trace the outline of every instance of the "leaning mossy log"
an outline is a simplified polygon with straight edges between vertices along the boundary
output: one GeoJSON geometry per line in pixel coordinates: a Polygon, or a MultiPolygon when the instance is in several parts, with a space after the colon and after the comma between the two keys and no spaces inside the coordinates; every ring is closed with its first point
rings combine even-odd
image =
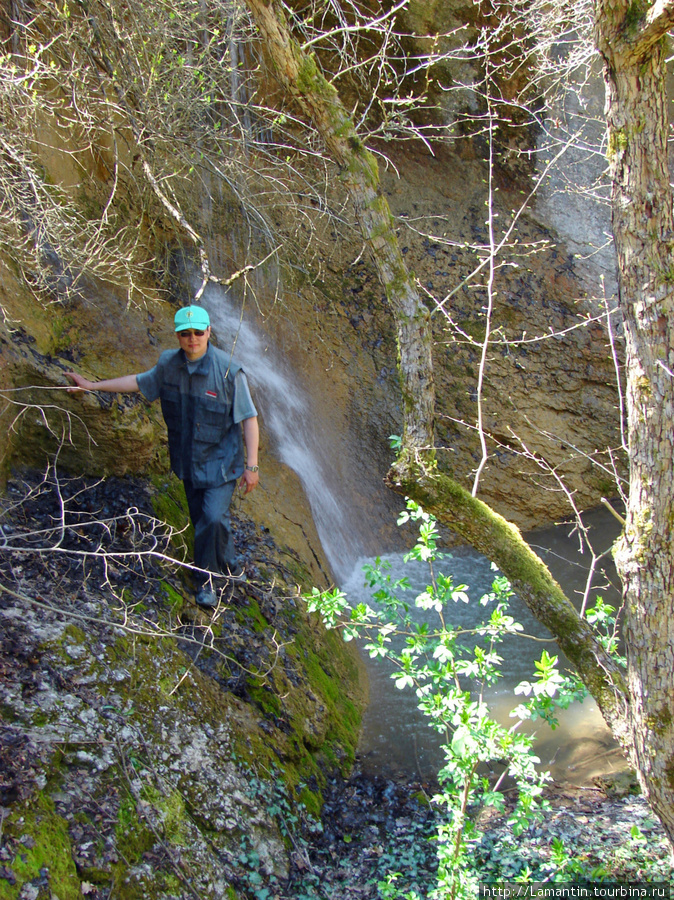
{"type": "Polygon", "coordinates": [[[525,541],[517,528],[436,468],[410,456],[402,454],[387,476],[387,482],[392,489],[414,500],[478,551],[495,563],[539,622],[548,628],[562,651],[573,665],[596,702],[614,735],[620,740],[625,733],[625,714],[629,695],[622,671],[600,642],[590,625],[578,612],[543,562],[525,541]]]}

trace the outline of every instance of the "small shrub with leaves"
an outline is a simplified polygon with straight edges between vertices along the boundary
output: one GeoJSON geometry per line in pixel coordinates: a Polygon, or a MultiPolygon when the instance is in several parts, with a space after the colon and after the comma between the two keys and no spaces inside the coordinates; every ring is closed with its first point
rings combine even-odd
{"type": "MultiPolygon", "coordinates": [[[[491,590],[478,600],[484,612],[470,629],[452,623],[452,607],[469,602],[468,588],[441,570],[442,553],[438,549],[439,535],[435,519],[410,500],[398,523],[413,522],[418,525],[419,540],[404,558],[428,565],[428,585],[410,601],[408,578],[393,580],[387,564],[379,559],[365,567],[365,580],[371,590],[372,604],[351,605],[343,591],[315,591],[307,599],[309,610],[320,612],[327,627],[341,627],[345,640],[364,637],[366,650],[372,658],[387,659],[393,666],[392,677],[397,688],[415,690],[419,708],[443,738],[444,764],[438,775],[440,789],[433,799],[442,814],[436,836],[438,860],[437,884],[428,897],[473,898],[483,874],[475,869],[473,851],[482,836],[474,813],[487,806],[506,810],[504,784],[516,783],[517,799],[507,818],[513,835],[520,834],[545,805],[541,795],[549,775],[538,771],[532,736],[519,732],[522,719],[540,716],[552,722],[554,705],[567,705],[583,693],[577,681],[562,676],[557,669],[557,658],[543,652],[532,681],[519,686],[519,691],[532,697],[516,709],[515,722],[508,727],[499,723],[490,710],[486,692],[501,676],[502,659],[498,648],[506,635],[521,632],[523,627],[509,614],[508,600],[512,593],[508,580],[495,572],[491,590]],[[413,607],[426,615],[412,615],[413,607]]],[[[383,897],[397,897],[396,876],[393,872],[379,888],[383,897]]]]}
{"type": "MultiPolygon", "coordinates": [[[[535,664],[531,680],[521,682],[513,691],[524,700],[510,712],[510,728],[498,722],[490,711],[488,690],[501,676],[500,646],[505,636],[522,632],[522,627],[510,614],[508,604],[512,593],[508,580],[495,573],[491,590],[478,600],[484,612],[470,628],[453,624],[452,609],[470,601],[468,587],[446,574],[436,521],[410,500],[398,523],[417,522],[420,538],[404,559],[428,566],[427,586],[410,599],[411,584],[407,576],[393,580],[388,563],[378,560],[363,569],[373,603],[350,604],[343,591],[315,591],[306,599],[310,611],[319,612],[328,628],[341,628],[345,641],[361,638],[370,657],[388,661],[396,688],[415,690],[419,708],[443,738],[444,763],[438,775],[440,789],[433,799],[439,824],[433,838],[437,848],[437,878],[422,894],[406,885],[401,873],[392,869],[378,884],[381,900],[466,900],[477,896],[479,883],[510,881],[526,884],[577,881],[596,883],[625,879],[669,883],[674,872],[666,853],[666,839],[656,834],[656,823],[646,818],[647,836],[635,825],[627,839],[607,848],[604,834],[562,835],[539,839],[531,828],[549,806],[541,795],[549,774],[538,772],[532,736],[518,732],[524,720],[541,719],[556,728],[555,710],[583,700],[588,693],[577,675],[558,671],[558,657],[544,650],[535,664]],[[500,812],[502,824],[486,833],[479,823],[489,818],[477,814],[490,807],[500,812]],[[506,803],[505,791],[515,785],[517,803],[506,803]],[[520,839],[526,829],[530,838],[520,839]]],[[[594,606],[583,612],[612,656],[622,665],[616,610],[598,597],[594,606]]]]}

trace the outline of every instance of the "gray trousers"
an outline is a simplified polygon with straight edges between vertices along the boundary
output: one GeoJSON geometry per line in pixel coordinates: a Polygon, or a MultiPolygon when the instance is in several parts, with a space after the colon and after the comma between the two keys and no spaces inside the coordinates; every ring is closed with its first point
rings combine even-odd
{"type": "Polygon", "coordinates": [[[183,481],[191,519],[194,527],[194,561],[196,566],[220,574],[235,572],[238,567],[231,528],[230,504],[237,485],[237,479],[218,486],[204,489],[194,488],[191,482],[183,481]]]}

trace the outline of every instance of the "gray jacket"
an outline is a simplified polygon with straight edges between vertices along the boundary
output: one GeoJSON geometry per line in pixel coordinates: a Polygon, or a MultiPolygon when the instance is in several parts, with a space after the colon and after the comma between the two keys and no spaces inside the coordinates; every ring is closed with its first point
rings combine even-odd
{"type": "Polygon", "coordinates": [[[179,478],[190,481],[195,488],[214,487],[241,476],[244,470],[244,450],[240,421],[258,415],[251,399],[244,373],[228,354],[209,344],[206,354],[198,360],[191,374],[183,350],[171,350],[163,352],[154,368],[137,376],[138,387],[143,395],[151,402],[159,398],[167,428],[171,468],[179,478]]]}

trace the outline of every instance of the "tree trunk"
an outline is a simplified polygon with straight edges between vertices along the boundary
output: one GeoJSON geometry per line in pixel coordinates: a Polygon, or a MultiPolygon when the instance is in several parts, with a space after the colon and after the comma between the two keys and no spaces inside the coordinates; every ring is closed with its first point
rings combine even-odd
{"type": "Polygon", "coordinates": [[[412,455],[432,452],[435,399],[433,382],[432,337],[429,312],[421,301],[415,285],[408,273],[399,247],[393,219],[387,201],[379,192],[379,174],[376,160],[363,144],[335,89],[321,73],[313,56],[305,54],[286,26],[283,12],[268,0],[247,0],[247,4],[264,41],[264,46],[278,79],[315,127],[341,170],[341,177],[349,193],[363,237],[370,251],[394,314],[397,329],[399,364],[403,402],[403,444],[412,455]]]}
{"type": "Polygon", "coordinates": [[[616,562],[623,584],[630,701],[629,724],[633,745],[632,756],[646,799],[660,818],[674,846],[674,376],[674,271],[672,201],[668,168],[664,36],[674,19],[671,2],[637,8],[643,18],[635,20],[635,4],[602,0],[597,4],[595,22],[596,42],[604,61],[609,156],[613,183],[613,231],[618,259],[620,304],[625,327],[630,486],[625,532],[618,546],[616,562]]]}

